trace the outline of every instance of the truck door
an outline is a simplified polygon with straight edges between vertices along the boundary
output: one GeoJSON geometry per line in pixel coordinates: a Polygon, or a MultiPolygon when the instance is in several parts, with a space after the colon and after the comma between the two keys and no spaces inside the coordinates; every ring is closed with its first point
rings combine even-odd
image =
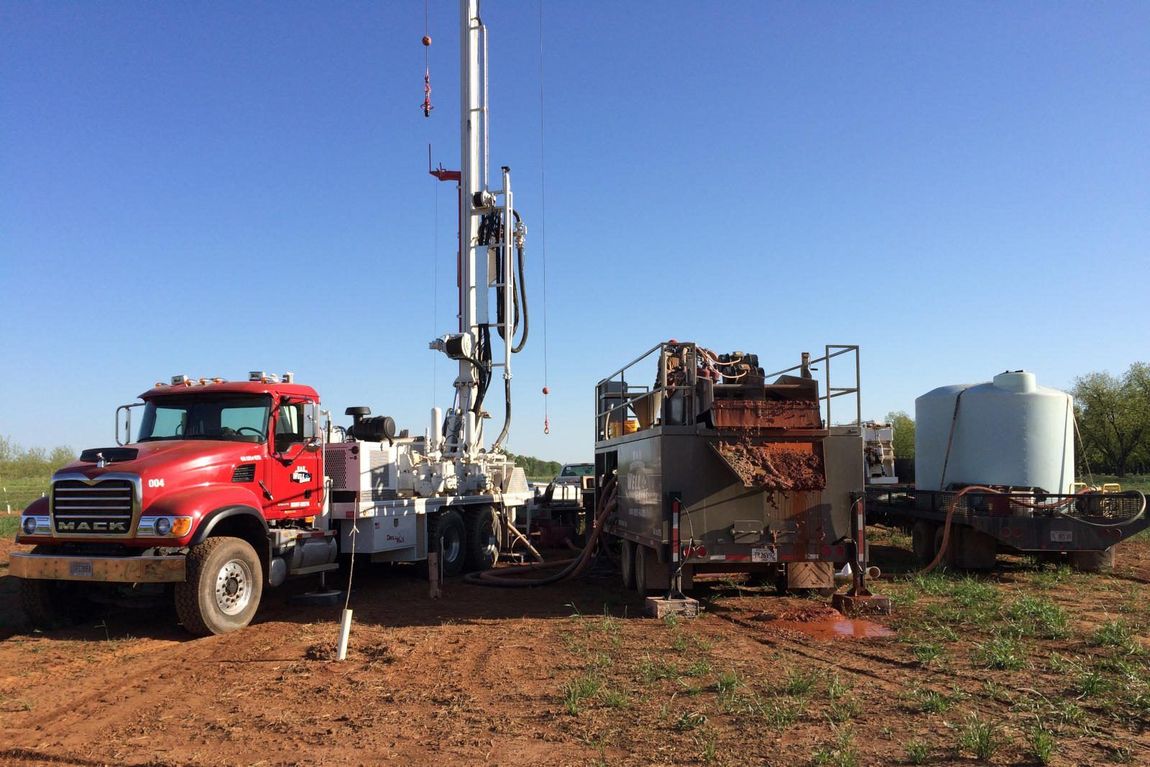
{"type": "Polygon", "coordinates": [[[322,450],[317,440],[316,415],[316,404],[305,399],[279,398],[272,415],[271,459],[266,463],[270,490],[274,500],[269,502],[269,518],[317,516],[321,511],[323,474],[321,463],[322,450]]]}

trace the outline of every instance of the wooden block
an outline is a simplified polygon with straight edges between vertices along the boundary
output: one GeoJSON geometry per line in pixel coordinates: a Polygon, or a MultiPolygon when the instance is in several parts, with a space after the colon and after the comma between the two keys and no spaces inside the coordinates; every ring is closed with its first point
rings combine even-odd
{"type": "Polygon", "coordinates": [[[669,615],[675,615],[688,618],[697,617],[699,612],[699,602],[693,598],[669,599],[658,597],[647,597],[645,601],[645,612],[648,616],[661,619],[669,615]]]}
{"type": "Polygon", "coordinates": [[[791,589],[811,589],[834,588],[834,574],[832,562],[807,561],[805,562],[788,562],[787,567],[787,586],[791,589]]]}

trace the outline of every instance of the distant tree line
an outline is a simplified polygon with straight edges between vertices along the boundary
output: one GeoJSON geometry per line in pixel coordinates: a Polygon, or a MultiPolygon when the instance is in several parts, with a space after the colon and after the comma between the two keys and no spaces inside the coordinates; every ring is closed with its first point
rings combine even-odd
{"type": "Polygon", "coordinates": [[[77,455],[71,448],[63,446],[55,447],[49,452],[42,448],[23,448],[12,441],[9,437],[0,436],[0,477],[15,479],[50,474],[59,468],[75,459],[77,455]]]}
{"type": "Polygon", "coordinates": [[[548,461],[534,457],[518,455],[508,452],[508,457],[512,458],[516,466],[522,468],[527,476],[533,478],[553,477],[558,474],[562,466],[561,462],[555,461],[548,461]]]}
{"type": "Polygon", "coordinates": [[[1150,365],[1136,361],[1120,378],[1107,373],[1091,373],[1076,379],[1072,392],[1075,399],[1075,415],[1082,443],[1077,457],[1080,468],[1121,477],[1150,472],[1150,365]]]}

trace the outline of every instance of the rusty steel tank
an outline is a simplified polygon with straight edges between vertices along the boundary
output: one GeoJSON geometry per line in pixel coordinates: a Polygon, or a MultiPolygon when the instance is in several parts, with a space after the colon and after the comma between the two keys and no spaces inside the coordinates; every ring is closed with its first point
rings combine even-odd
{"type": "Polygon", "coordinates": [[[695,574],[745,572],[774,580],[781,588],[831,589],[834,585],[833,564],[854,561],[853,507],[863,497],[865,478],[859,399],[857,346],[829,346],[818,360],[804,354],[799,365],[766,375],[754,353],[716,354],[692,342],[664,342],[597,384],[596,473],[599,483],[618,475],[617,504],[604,523],[604,532],[621,539],[623,585],[643,591],[690,589],[695,574]],[[846,425],[831,425],[831,405],[853,399],[846,425]],[[832,360],[838,378],[853,378],[853,387],[830,383],[832,360]],[[823,394],[813,372],[817,370],[824,378],[823,394]]]}

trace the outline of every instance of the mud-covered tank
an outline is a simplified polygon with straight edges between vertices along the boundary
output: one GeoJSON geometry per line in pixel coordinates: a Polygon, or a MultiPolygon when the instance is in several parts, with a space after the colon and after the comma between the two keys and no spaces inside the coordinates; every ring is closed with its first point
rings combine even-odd
{"type": "Polygon", "coordinates": [[[970,385],[954,385],[937,388],[916,399],[916,488],[933,491],[974,484],[1037,488],[1052,493],[1073,493],[1074,471],[1073,407],[1071,395],[1059,390],[1038,385],[1034,374],[1023,371],[1008,371],[995,376],[992,382],[970,385]]]}

